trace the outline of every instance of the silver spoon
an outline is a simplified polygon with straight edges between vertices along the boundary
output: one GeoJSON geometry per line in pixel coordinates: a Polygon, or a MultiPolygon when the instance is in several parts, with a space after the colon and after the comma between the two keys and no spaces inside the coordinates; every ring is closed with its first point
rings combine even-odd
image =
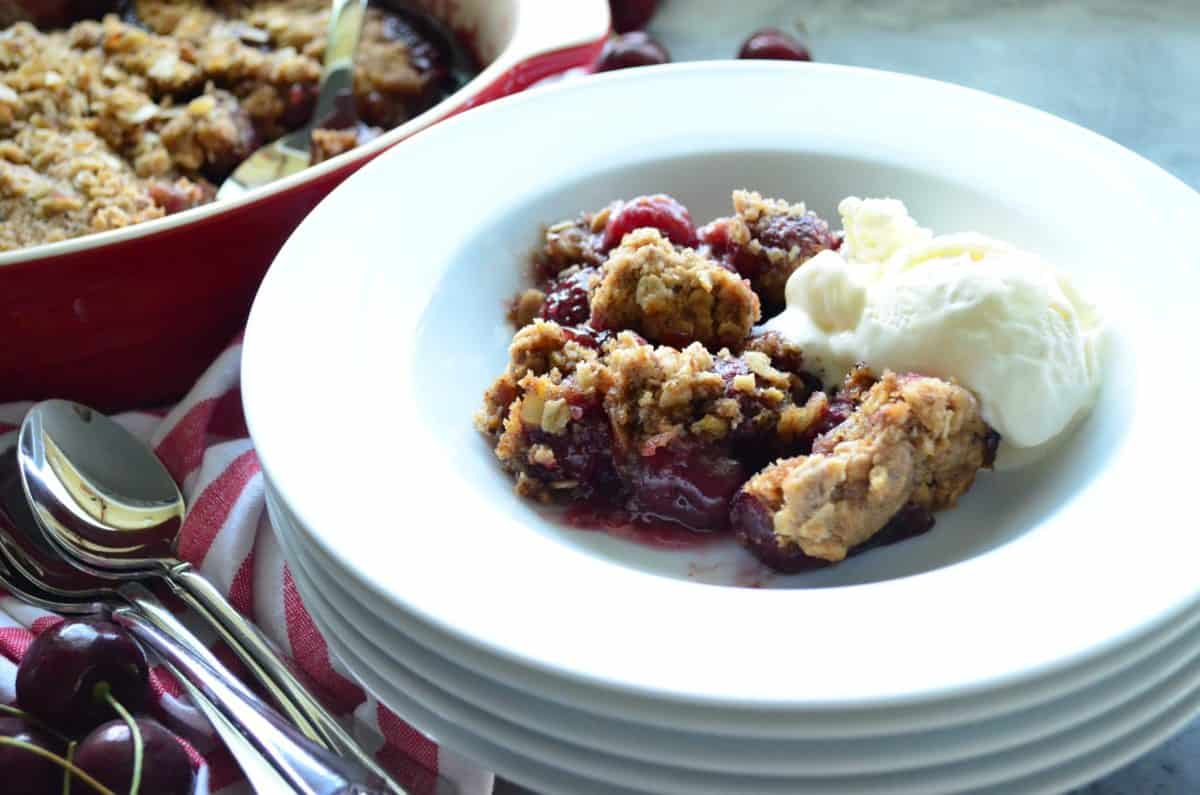
{"type": "Polygon", "coordinates": [[[329,117],[337,107],[339,98],[353,92],[354,58],[365,17],[367,0],[333,0],[331,10],[323,66],[314,113],[304,126],[257,150],[228,176],[215,194],[218,200],[234,198],[248,191],[298,172],[309,166],[311,161],[311,137],[316,124],[329,117]]]}
{"type": "MultiPolygon", "coordinates": [[[[209,666],[215,675],[236,681],[210,651],[139,583],[129,582],[114,590],[106,583],[69,567],[44,549],[33,517],[21,491],[16,453],[17,433],[0,434],[0,584],[13,596],[36,607],[66,616],[103,615],[115,608],[133,612],[130,621],[147,622],[176,641],[182,650],[209,666]]],[[[289,788],[287,782],[250,741],[245,733],[220,710],[168,661],[167,667],[185,689],[194,705],[203,713],[238,763],[248,781],[258,792],[279,792],[289,788]]]]}
{"type": "Polygon", "coordinates": [[[184,502],[170,474],[146,445],[108,417],[70,401],[52,400],[34,405],[21,425],[17,451],[22,486],[36,522],[45,539],[68,562],[89,574],[115,581],[161,578],[190,606],[210,622],[251,671],[264,683],[285,713],[304,734],[338,754],[354,760],[399,795],[406,792],[359,745],[291,673],[256,626],[245,620],[206,579],[172,553],[184,514],[184,502]]]}

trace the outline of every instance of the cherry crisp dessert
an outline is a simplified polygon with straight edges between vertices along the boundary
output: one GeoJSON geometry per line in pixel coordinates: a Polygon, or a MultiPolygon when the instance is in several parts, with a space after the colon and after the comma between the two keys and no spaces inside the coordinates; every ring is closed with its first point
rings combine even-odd
{"type": "MultiPolygon", "coordinates": [[[[308,123],[314,111],[330,7],[328,0],[125,0],[121,2],[36,3],[0,1],[0,107],[0,252],[141,223],[213,200],[218,184],[258,147],[308,123]],[[42,8],[42,17],[22,12],[42,8]]],[[[425,18],[374,5],[368,10],[355,60],[354,93],[355,125],[339,119],[318,119],[313,138],[314,163],[336,156],[425,110],[455,89],[447,43],[440,40],[425,18]]]]}
{"type": "Polygon", "coordinates": [[[933,512],[950,508],[994,457],[999,438],[982,420],[977,398],[956,383],[915,373],[873,372],[860,365],[839,385],[826,385],[805,368],[803,350],[777,334],[756,332],[757,324],[783,307],[787,277],[820,251],[840,247],[840,236],[806,207],[740,190],[733,193],[733,214],[697,228],[684,205],[666,195],[638,197],[550,226],[532,264],[537,286],[514,299],[510,316],[516,327],[506,370],[487,391],[476,421],[521,495],[545,502],[574,503],[649,529],[667,525],[698,534],[730,533],[765,564],[782,572],[797,572],[834,563],[871,547],[916,535],[933,527],[933,512]]]}

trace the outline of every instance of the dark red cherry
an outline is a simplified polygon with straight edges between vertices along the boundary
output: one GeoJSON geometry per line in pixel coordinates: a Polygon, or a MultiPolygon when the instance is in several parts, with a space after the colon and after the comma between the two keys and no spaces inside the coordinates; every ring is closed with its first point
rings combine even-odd
{"type": "Polygon", "coordinates": [[[554,454],[554,467],[535,469],[535,474],[547,480],[568,480],[577,482],[575,493],[582,499],[611,495],[621,488],[615,462],[615,444],[610,422],[598,399],[576,393],[568,397],[571,419],[562,433],[554,434],[533,427],[528,432],[531,443],[546,445],[554,454]]]}
{"type": "Polygon", "coordinates": [[[663,235],[679,246],[696,246],[697,236],[694,224],[686,207],[670,196],[660,194],[638,197],[621,205],[610,217],[605,228],[602,243],[603,250],[608,251],[620,244],[623,237],[636,229],[649,227],[658,229],[663,235]]]}
{"type": "MultiPolygon", "coordinates": [[[[188,755],[175,735],[153,719],[137,718],[135,722],[142,737],[143,759],[139,792],[157,795],[190,795],[193,788],[193,773],[188,755]]],[[[75,764],[115,792],[120,793],[129,792],[132,784],[134,745],[131,729],[124,720],[115,720],[100,726],[90,733],[76,749],[74,757],[75,764]]]]}
{"type": "Polygon", "coordinates": [[[644,32],[635,31],[615,36],[606,42],[594,67],[596,72],[603,72],[635,67],[664,64],[670,61],[669,53],[663,45],[644,32]]]}
{"type": "Polygon", "coordinates": [[[721,532],[728,528],[730,500],[747,477],[741,464],[720,451],[701,446],[674,445],[656,450],[652,456],[639,456],[626,473],[631,493],[626,506],[636,521],[655,523],[663,522],[675,523],[695,532],[721,532]]]}
{"type": "Polygon", "coordinates": [[[775,535],[772,515],[759,499],[751,494],[741,491],[732,499],[729,521],[735,537],[744,547],[769,568],[782,573],[797,573],[825,567],[829,562],[806,555],[800,547],[791,544],[781,545],[775,535]]]}
{"type": "Polygon", "coordinates": [[[66,621],[46,630],[34,640],[19,665],[16,682],[17,700],[22,709],[71,736],[79,736],[117,715],[102,695],[106,688],[117,701],[130,712],[139,711],[146,701],[148,692],[148,667],[145,654],[125,630],[110,622],[96,619],[66,621]]]}
{"type": "MultiPolygon", "coordinates": [[[[0,788],[6,795],[45,795],[62,791],[64,770],[52,761],[25,748],[5,744],[0,746],[0,775],[3,779],[3,784],[0,788]]],[[[0,715],[0,736],[38,747],[61,757],[63,749],[62,744],[24,719],[16,716],[0,715]]]]}
{"type": "Polygon", "coordinates": [[[756,59],[812,61],[811,53],[805,45],[793,36],[774,28],[767,28],[754,32],[744,42],[737,56],[741,59],[756,59]]]}
{"type": "Polygon", "coordinates": [[[621,33],[643,29],[657,10],[658,0],[609,0],[612,19],[612,27],[616,32],[621,33]]]}
{"type": "Polygon", "coordinates": [[[586,323],[591,314],[590,299],[590,285],[592,277],[598,273],[598,268],[588,267],[579,269],[573,273],[562,276],[550,282],[544,289],[546,296],[539,313],[540,317],[553,321],[562,326],[574,326],[586,323]]]}

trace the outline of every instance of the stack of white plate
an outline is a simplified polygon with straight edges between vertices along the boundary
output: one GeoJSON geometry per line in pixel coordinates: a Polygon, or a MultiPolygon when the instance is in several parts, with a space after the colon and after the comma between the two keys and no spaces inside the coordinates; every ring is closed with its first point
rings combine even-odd
{"type": "Polygon", "coordinates": [[[248,419],[267,474],[270,514],[301,594],[332,649],[367,688],[414,725],[515,781],[545,793],[870,793],[1057,792],[1111,770],[1162,740],[1200,710],[1200,541],[1190,499],[1200,423],[1189,421],[1185,402],[1200,390],[1183,341],[1200,338],[1190,300],[1200,279],[1200,197],[1155,167],[1106,140],[1030,109],[956,87],[889,74],[814,65],[703,64],[628,73],[540,91],[465,114],[393,150],[351,178],[310,216],[283,250],[259,296],[247,335],[243,379],[248,419]],[[1113,321],[1104,388],[1094,411],[1057,450],[1030,468],[988,474],[929,534],[813,574],[772,578],[729,541],[667,549],[570,526],[518,498],[469,420],[484,388],[505,362],[504,299],[524,283],[523,254],[536,243],[538,225],[620,196],[661,191],[680,196],[698,219],[720,215],[729,187],[744,185],[808,202],[825,213],[846,193],[911,197],[917,218],[938,229],[978,228],[1038,251],[1080,279],[1113,321]],[[705,108],[719,96],[721,113],[661,113],[662,108],[705,108]],[[888,127],[863,125],[864,107],[888,127]]]}

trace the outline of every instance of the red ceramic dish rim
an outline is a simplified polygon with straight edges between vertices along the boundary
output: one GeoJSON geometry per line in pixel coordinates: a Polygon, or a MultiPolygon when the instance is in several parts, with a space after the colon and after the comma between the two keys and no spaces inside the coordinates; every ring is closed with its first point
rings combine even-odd
{"type": "Polygon", "coordinates": [[[552,0],[515,0],[515,23],[508,43],[495,59],[480,71],[467,85],[428,110],[366,144],[235,199],[209,203],[171,215],[122,228],[0,253],[0,271],[6,266],[37,260],[49,260],[89,249],[149,236],[185,225],[209,221],[222,214],[231,213],[344,168],[360,166],[393,145],[432,124],[487,101],[527,87],[577,61],[580,50],[592,50],[596,56],[610,30],[607,0],[582,0],[568,12],[551,13],[552,0]]]}

